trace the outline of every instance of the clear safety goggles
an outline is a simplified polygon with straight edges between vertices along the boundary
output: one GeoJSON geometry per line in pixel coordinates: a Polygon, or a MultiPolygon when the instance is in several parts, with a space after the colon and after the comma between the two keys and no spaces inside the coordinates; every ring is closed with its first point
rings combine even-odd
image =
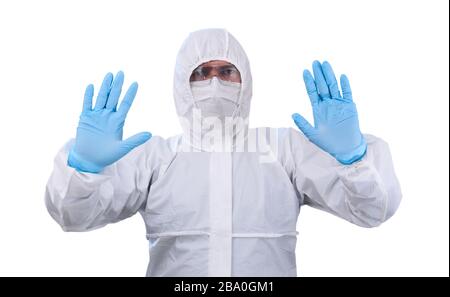
{"type": "Polygon", "coordinates": [[[224,81],[236,82],[241,83],[241,78],[240,73],[236,67],[231,64],[226,65],[218,66],[206,66],[201,65],[196,68],[192,73],[190,79],[191,82],[196,81],[200,81],[210,79],[215,76],[224,81]]]}

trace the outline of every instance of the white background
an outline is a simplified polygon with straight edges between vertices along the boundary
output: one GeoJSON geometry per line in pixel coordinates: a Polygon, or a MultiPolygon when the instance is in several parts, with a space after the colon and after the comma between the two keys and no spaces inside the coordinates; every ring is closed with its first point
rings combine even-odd
{"type": "Polygon", "coordinates": [[[89,275],[144,276],[147,264],[148,250],[143,222],[140,216],[88,233],[64,233],[48,214],[44,204],[45,185],[52,168],[53,157],[65,141],[74,136],[85,86],[92,81],[97,88],[106,72],[124,70],[127,84],[136,79],[141,85],[125,128],[125,137],[144,130],[166,137],[180,132],[172,97],[172,79],[176,53],[189,31],[210,27],[225,27],[242,43],[250,59],[254,80],[251,120],[252,126],[293,126],[290,114],[298,111],[311,120],[311,111],[302,80],[302,69],[311,67],[313,59],[330,60],[337,74],[346,73],[349,77],[359,111],[362,131],[383,137],[390,145],[404,197],[400,208],[394,217],[379,228],[363,229],[319,211],[304,207],[300,215],[297,255],[298,275],[449,276],[449,149],[448,142],[449,112],[449,28],[448,1],[270,1],[19,1],[0,1],[0,167],[0,275],[89,275]]]}

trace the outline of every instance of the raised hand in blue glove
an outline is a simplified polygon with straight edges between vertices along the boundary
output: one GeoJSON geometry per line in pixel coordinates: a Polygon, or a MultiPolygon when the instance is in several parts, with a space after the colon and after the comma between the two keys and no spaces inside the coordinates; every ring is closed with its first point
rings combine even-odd
{"type": "Polygon", "coordinates": [[[304,71],[303,76],[307,92],[309,96],[312,106],[314,121],[314,127],[298,113],[294,113],[292,117],[296,125],[305,135],[310,141],[333,156],[341,163],[347,165],[360,160],[365,154],[367,146],[364,136],[360,133],[357,110],[354,103],[348,78],[343,74],[340,78],[340,83],[342,90],[341,96],[336,78],[330,64],[325,61],[322,65],[319,61],[314,61],[313,66],[314,78],[308,70],[304,71]]]}
{"type": "Polygon", "coordinates": [[[94,173],[98,173],[105,167],[117,161],[133,149],[138,146],[144,143],[151,138],[151,133],[147,132],[141,132],[125,140],[122,140],[125,119],[135,97],[139,85],[135,82],[130,86],[117,110],[117,105],[121,92],[124,79],[123,71],[118,73],[113,81],[113,74],[109,73],[105,77],[101,86],[94,108],[92,110],[92,101],[94,90],[93,85],[88,85],[85,92],[83,107],[78,126],[75,144],[69,153],[68,160],[68,165],[80,171],[94,173]]]}

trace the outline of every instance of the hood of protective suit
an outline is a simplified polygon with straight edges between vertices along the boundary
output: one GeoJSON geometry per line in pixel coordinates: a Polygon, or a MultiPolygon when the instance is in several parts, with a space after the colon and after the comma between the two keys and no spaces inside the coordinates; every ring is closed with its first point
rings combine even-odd
{"type": "MultiPolygon", "coordinates": [[[[174,96],[177,113],[180,119],[182,125],[184,142],[202,150],[210,150],[208,144],[205,145],[205,138],[212,135],[219,135],[229,137],[234,141],[238,135],[245,137],[248,127],[248,119],[252,94],[252,80],[248,58],[242,47],[234,37],[227,31],[223,29],[206,29],[191,33],[182,45],[177,57],[175,70],[174,83],[174,96]],[[227,108],[223,108],[223,102],[211,100],[208,104],[204,104],[200,105],[196,103],[191,86],[190,77],[194,69],[204,63],[213,60],[222,60],[231,63],[239,70],[241,78],[240,90],[231,114],[218,115],[218,120],[222,122],[219,129],[216,125],[210,125],[203,121],[208,115],[215,114],[222,111],[226,114],[227,108]],[[225,117],[231,118],[235,124],[232,129],[226,129],[223,122],[225,117]],[[202,127],[198,128],[200,122],[202,127]]],[[[212,82],[217,84],[217,78],[213,77],[212,82]]]]}

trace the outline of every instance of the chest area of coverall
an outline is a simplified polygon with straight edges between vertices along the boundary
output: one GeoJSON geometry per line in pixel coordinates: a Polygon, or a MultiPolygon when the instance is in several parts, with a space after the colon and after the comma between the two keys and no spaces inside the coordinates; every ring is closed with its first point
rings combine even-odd
{"type": "Polygon", "coordinates": [[[179,153],[150,189],[145,212],[146,224],[150,233],[197,230],[209,231],[211,208],[223,206],[222,201],[216,199],[226,199],[231,206],[231,210],[233,232],[285,232],[294,230],[299,210],[298,200],[291,182],[286,172],[277,160],[271,162],[263,159],[259,153],[241,153],[179,153]]]}

